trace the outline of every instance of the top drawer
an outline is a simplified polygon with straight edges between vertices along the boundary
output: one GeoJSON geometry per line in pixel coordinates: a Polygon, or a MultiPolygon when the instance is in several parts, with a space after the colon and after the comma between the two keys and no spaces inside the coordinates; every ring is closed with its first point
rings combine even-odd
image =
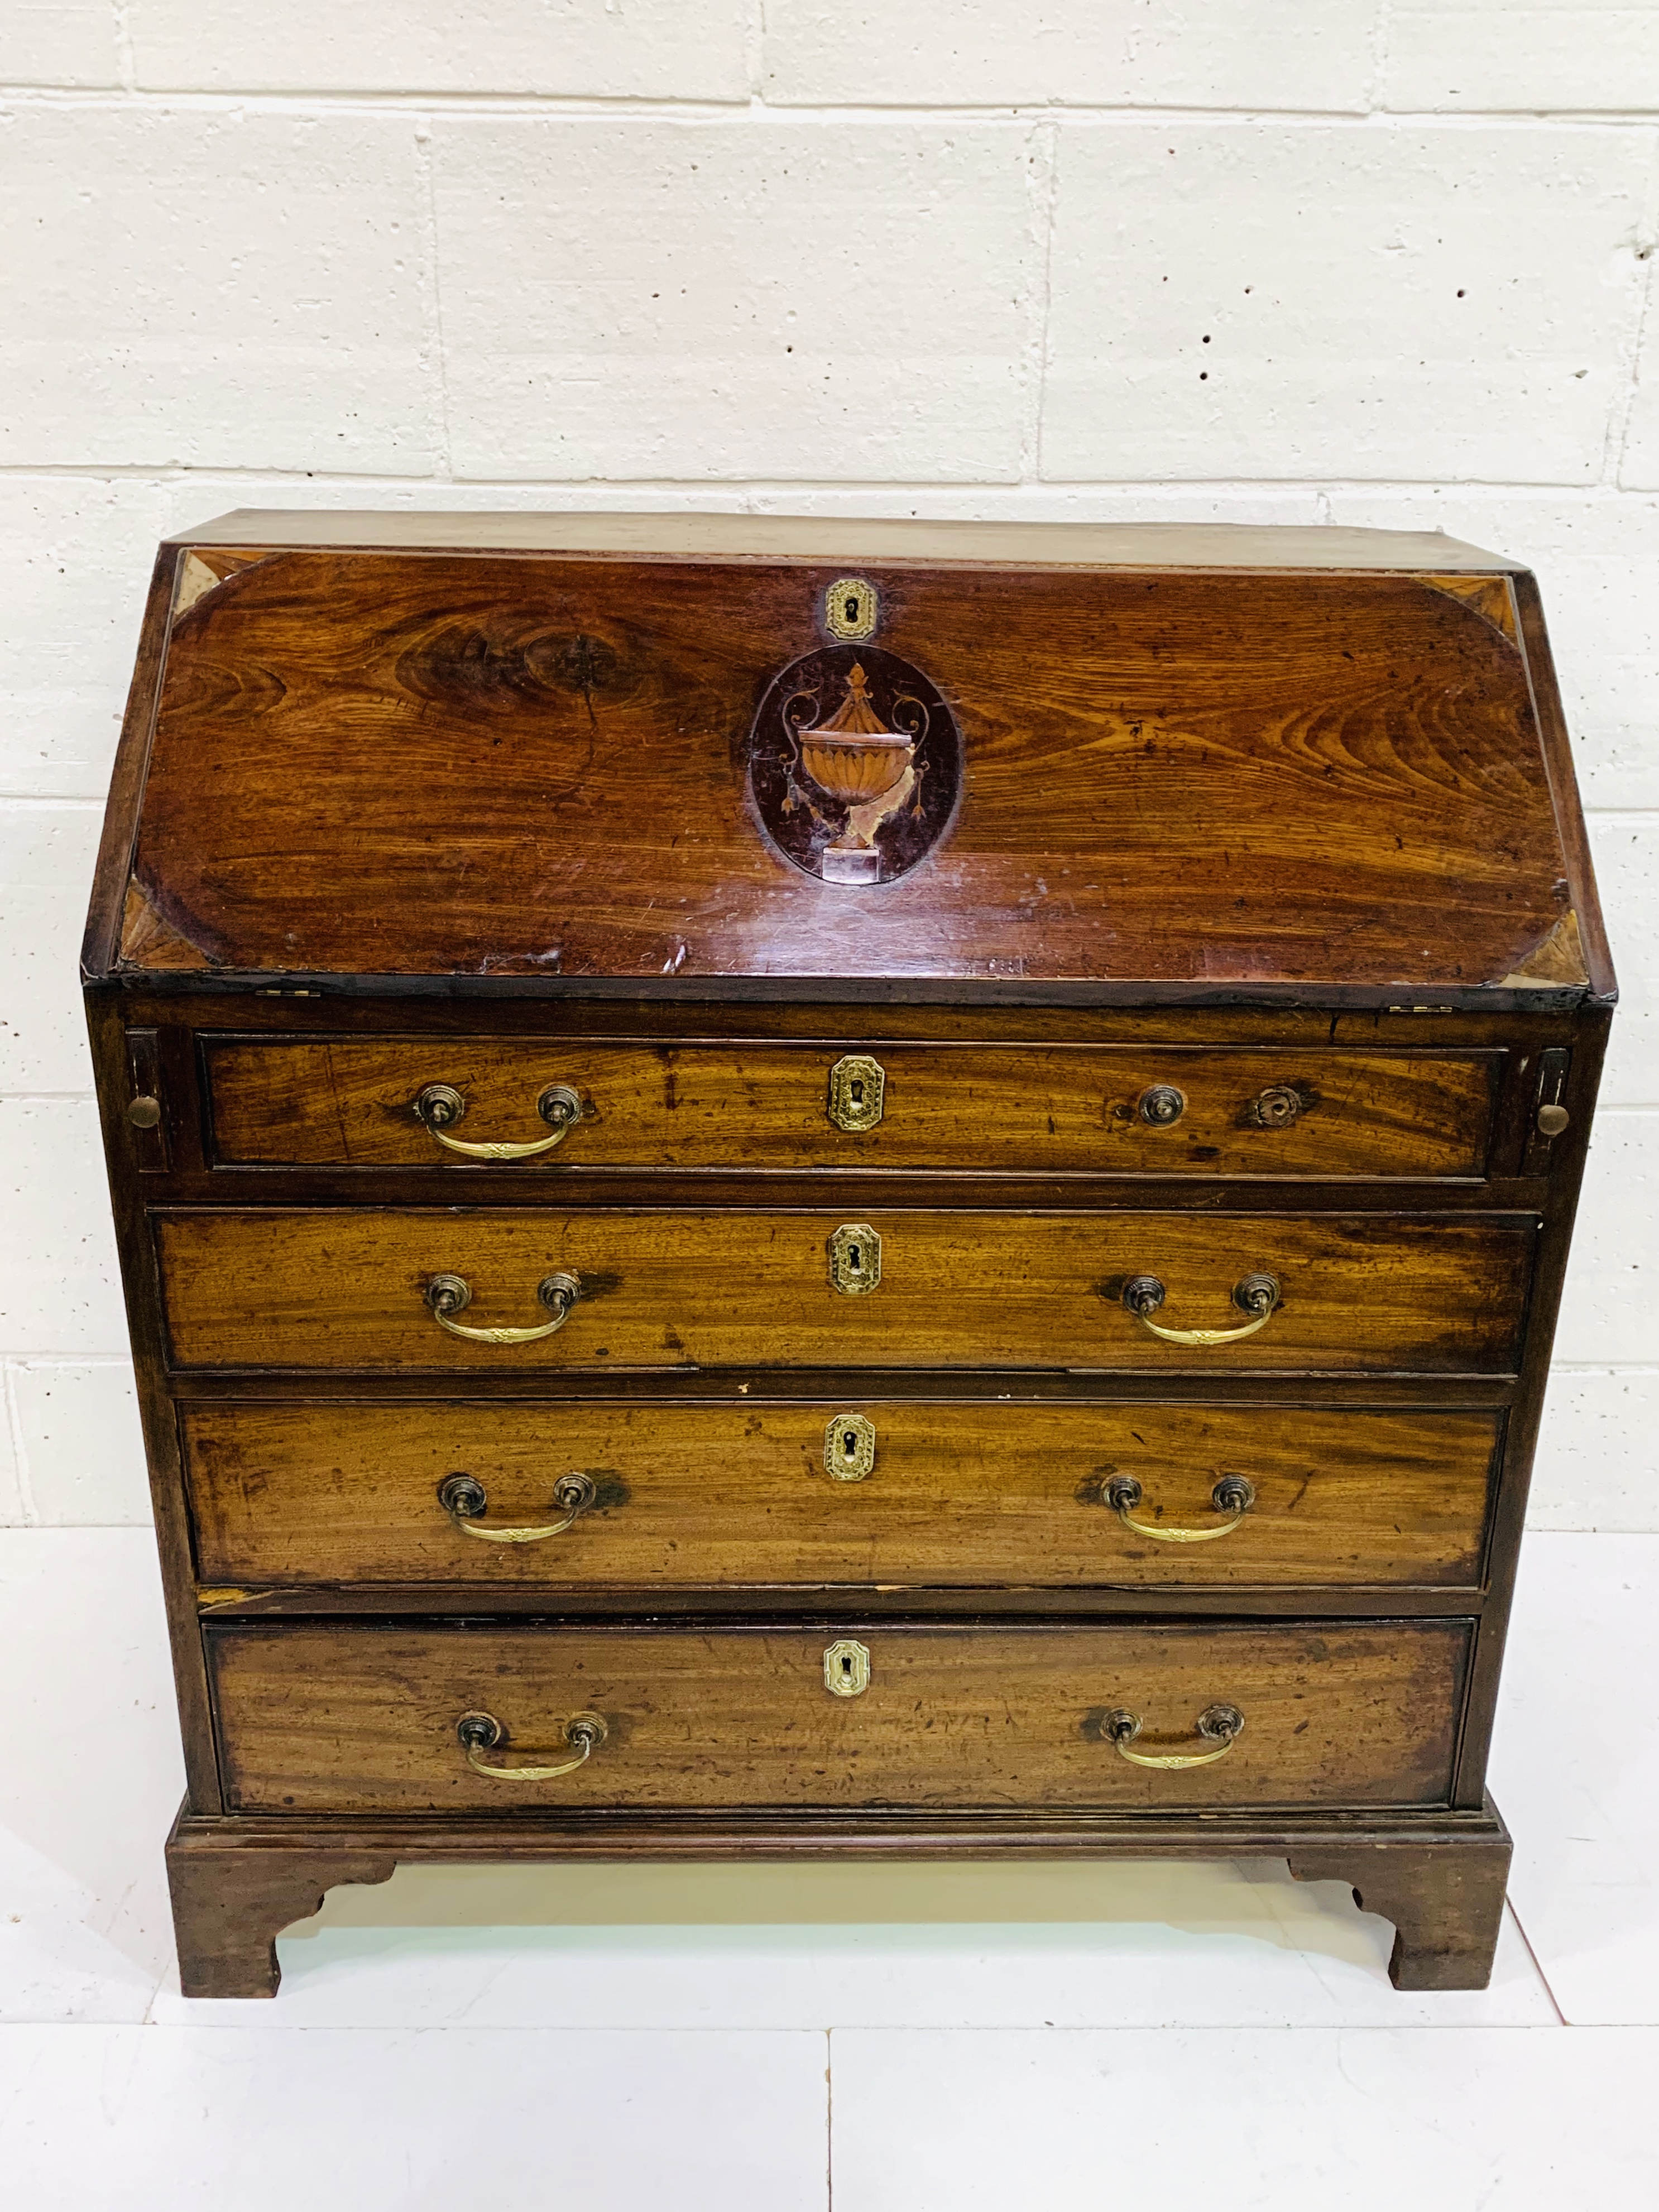
{"type": "Polygon", "coordinates": [[[685,1045],[574,1039],[258,1040],[222,1036],[204,1039],[214,1160],[224,1165],[570,1167],[648,1170],[883,1168],[1264,1176],[1480,1177],[1484,1173],[1499,1053],[1304,1052],[1293,1048],[735,1043],[685,1045]]]}

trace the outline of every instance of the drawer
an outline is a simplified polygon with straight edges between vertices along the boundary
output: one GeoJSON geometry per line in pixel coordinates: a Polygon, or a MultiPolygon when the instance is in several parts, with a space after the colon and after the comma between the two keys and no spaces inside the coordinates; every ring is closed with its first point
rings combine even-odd
{"type": "Polygon", "coordinates": [[[176,1366],[523,1373],[556,1369],[978,1366],[1094,1370],[1510,1372],[1516,1358],[1535,1225],[1513,1218],[878,1211],[855,1223],[821,1211],[435,1210],[177,1210],[155,1215],[168,1328],[176,1366]],[[1255,1276],[1278,1286],[1265,1317],[1237,1304],[1255,1276]],[[1141,1316],[1127,1306],[1153,1281],[1163,1302],[1141,1316]],[[1161,1330],[1224,1334],[1225,1342],[1170,1341],[1161,1330]]]}
{"type": "Polygon", "coordinates": [[[1024,1587],[1477,1586],[1501,1416],[1492,1413],[1400,1413],[1300,1408],[838,1401],[787,1405],[641,1406],[638,1402],[191,1405],[181,1420],[201,1580],[262,1589],[322,1583],[581,1589],[672,1587],[1024,1587]],[[556,1532],[520,1542],[498,1532],[537,1528],[556,1532]]]}
{"type": "Polygon", "coordinates": [[[592,1040],[410,1039],[295,1042],[210,1037],[204,1041],[215,1159],[222,1164],[500,1167],[454,1147],[506,1146],[520,1162],[546,1167],[803,1170],[841,1167],[1246,1176],[1478,1177],[1484,1173],[1498,1053],[1305,1052],[1291,1048],[807,1044],[665,1045],[592,1040]]]}
{"type": "Polygon", "coordinates": [[[207,1632],[228,1806],[239,1810],[463,1812],[527,1808],[876,1808],[1426,1806],[1446,1802],[1470,1632],[1467,1621],[967,1629],[864,1627],[700,1632],[570,1627],[221,1626],[207,1632]],[[514,1765],[566,1767],[584,1747],[566,1730],[576,1715],[597,1715],[605,1735],[574,1769],[541,1779],[514,1778],[514,1765]],[[1124,1748],[1145,1757],[1221,1757],[1174,1770],[1132,1764],[1109,1731],[1120,1711],[1141,1723],[1124,1748]],[[495,1722],[500,1739],[465,1748],[459,1724],[470,1713],[495,1722]],[[1221,1708],[1243,1719],[1237,1737],[1206,1736],[1196,1723],[1221,1708]],[[832,1694],[826,1679],[856,1683],[861,1651],[867,1656],[868,1686],[856,1695],[832,1694]]]}

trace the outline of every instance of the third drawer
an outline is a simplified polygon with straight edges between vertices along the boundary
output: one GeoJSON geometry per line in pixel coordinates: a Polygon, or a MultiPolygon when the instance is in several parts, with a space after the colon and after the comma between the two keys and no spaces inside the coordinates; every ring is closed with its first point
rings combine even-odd
{"type": "Polygon", "coordinates": [[[216,1626],[207,1635],[227,1800],[238,1811],[460,1812],[677,1808],[716,1812],[769,1808],[1101,1808],[1428,1805],[1447,1802],[1469,1644],[1468,1621],[1442,1620],[1066,1627],[898,1628],[843,1621],[817,1628],[671,1631],[616,1627],[216,1626]]]}
{"type": "Polygon", "coordinates": [[[1503,1416],[1493,1412],[1386,1412],[1311,1407],[848,1401],[824,1403],[653,1405],[617,1401],[415,1404],[258,1403],[186,1405],[180,1415],[202,1581],[258,1588],[446,1584],[489,1590],[687,1588],[1477,1588],[1503,1416]]]}

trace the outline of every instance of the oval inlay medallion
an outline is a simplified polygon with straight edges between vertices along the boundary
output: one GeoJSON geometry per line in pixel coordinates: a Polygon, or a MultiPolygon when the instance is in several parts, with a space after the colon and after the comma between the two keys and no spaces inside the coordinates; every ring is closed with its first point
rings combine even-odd
{"type": "Polygon", "coordinates": [[[954,720],[936,688],[915,665],[869,643],[822,648],[793,662],[773,680],[755,717],[749,748],[749,781],[756,809],[769,842],[794,866],[829,884],[867,886],[892,882],[915,866],[945,833],[956,810],[961,781],[961,741],[954,720]]]}

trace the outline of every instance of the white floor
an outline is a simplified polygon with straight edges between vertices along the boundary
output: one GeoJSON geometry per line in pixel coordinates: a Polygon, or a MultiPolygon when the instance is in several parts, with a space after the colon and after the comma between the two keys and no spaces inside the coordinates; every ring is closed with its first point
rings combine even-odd
{"type": "Polygon", "coordinates": [[[1538,1534],[1528,1544],[1492,1778],[1518,1846],[1498,1973],[1483,1995],[1397,1996],[1383,1973],[1392,1934],[1337,1885],[1298,1886],[1274,1867],[405,1869],[383,1887],[333,1892],[319,1917],[283,1938],[283,1992],[275,2003],[185,2004],[172,1969],[160,1845],[181,1789],[151,1539],[138,1529],[0,1531],[0,1690],[13,1717],[0,1775],[0,2200],[9,2212],[143,2212],[161,2205],[257,2212],[439,2212],[471,2201],[498,2212],[1069,2212],[1097,2209],[1448,2212],[1651,2212],[1659,2201],[1659,2138],[1647,2100],[1659,2057],[1659,1701],[1653,1681],[1659,1538],[1538,1534]]]}

